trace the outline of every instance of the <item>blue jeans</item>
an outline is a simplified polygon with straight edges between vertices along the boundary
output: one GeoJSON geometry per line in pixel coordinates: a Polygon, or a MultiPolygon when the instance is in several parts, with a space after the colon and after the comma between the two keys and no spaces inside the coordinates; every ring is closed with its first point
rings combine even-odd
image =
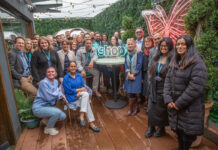
{"type": "Polygon", "coordinates": [[[41,107],[33,109],[33,113],[36,117],[43,118],[48,118],[48,122],[47,125],[48,127],[52,128],[54,127],[56,122],[59,121],[64,120],[66,118],[66,114],[58,108],[54,106],[44,106],[46,107],[41,106],[41,107]]]}

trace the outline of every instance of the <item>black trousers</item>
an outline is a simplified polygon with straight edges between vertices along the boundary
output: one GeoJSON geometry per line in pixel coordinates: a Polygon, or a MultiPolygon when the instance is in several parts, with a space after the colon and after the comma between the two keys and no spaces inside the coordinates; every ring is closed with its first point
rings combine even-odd
{"type": "Polygon", "coordinates": [[[183,132],[184,131],[178,130],[176,132],[178,136],[178,141],[179,145],[178,149],[181,150],[189,150],[189,148],[190,148],[192,143],[196,140],[196,136],[192,135],[188,135],[183,132]]]}

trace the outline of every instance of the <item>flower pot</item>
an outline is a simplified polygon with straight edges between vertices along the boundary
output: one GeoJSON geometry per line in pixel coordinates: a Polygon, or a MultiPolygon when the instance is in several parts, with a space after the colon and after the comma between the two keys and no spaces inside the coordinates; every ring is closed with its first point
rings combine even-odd
{"type": "Polygon", "coordinates": [[[21,118],[20,117],[20,121],[28,128],[32,129],[38,127],[40,122],[39,119],[36,118],[32,119],[24,120],[21,118]]]}

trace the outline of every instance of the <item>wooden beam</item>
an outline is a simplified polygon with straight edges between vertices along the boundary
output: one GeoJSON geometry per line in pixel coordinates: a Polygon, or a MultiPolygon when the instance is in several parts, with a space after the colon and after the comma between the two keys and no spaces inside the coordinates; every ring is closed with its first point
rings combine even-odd
{"type": "Polygon", "coordinates": [[[15,98],[14,90],[12,82],[11,73],[10,71],[8,58],[6,46],[4,39],[2,24],[0,18],[0,35],[1,61],[5,60],[3,61],[5,62],[1,62],[0,69],[0,114],[1,122],[0,120],[1,127],[5,127],[3,128],[4,129],[0,128],[1,133],[0,140],[2,137],[4,141],[6,138],[8,142],[9,141],[10,144],[15,144],[21,132],[21,130],[19,122],[17,115],[17,112],[15,98]],[[7,84],[7,88],[8,87],[6,93],[5,83],[7,84]],[[10,92],[8,95],[7,92],[8,92],[10,92]],[[13,120],[12,118],[13,115],[13,120]],[[6,75],[6,79],[5,77],[6,75]]]}

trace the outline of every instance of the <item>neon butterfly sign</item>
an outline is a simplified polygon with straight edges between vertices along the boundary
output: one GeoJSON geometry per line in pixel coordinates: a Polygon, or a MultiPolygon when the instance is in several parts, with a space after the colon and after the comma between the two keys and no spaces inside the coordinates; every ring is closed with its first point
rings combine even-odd
{"type": "Polygon", "coordinates": [[[185,27],[184,20],[184,16],[185,16],[188,9],[189,9],[191,0],[176,0],[173,4],[169,12],[169,15],[167,16],[165,11],[160,5],[156,5],[154,10],[148,10],[142,11],[142,14],[145,18],[149,35],[152,36],[156,34],[156,33],[160,33],[164,37],[171,37],[174,43],[180,35],[186,34],[185,32],[184,25],[185,27]]]}

